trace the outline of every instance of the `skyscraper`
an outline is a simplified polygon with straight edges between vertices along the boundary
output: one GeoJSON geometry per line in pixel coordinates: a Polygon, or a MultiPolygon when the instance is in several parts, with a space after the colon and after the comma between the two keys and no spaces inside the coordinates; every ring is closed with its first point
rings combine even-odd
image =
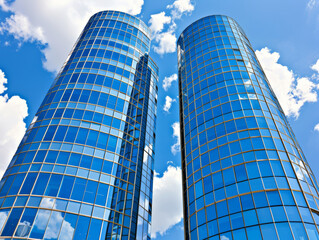
{"type": "Polygon", "coordinates": [[[103,11],[92,16],[76,43],[70,55],[47,94],[0,183],[0,238],[11,239],[12,237],[38,239],[80,239],[150,239],[150,230],[155,131],[158,72],[157,66],[149,56],[150,42],[150,31],[141,20],[127,14],[115,11],[103,11]]]}
{"type": "Polygon", "coordinates": [[[317,183],[271,87],[244,32],[234,20],[225,16],[208,16],[193,23],[184,30],[178,41],[178,64],[180,107],[182,165],[183,187],[185,239],[247,239],[251,240],[268,239],[319,239],[318,234],[319,215],[318,208],[319,201],[317,183]]]}

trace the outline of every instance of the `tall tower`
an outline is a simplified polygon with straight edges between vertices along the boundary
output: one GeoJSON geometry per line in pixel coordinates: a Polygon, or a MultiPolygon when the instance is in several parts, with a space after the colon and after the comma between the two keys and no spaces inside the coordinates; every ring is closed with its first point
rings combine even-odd
{"type": "Polygon", "coordinates": [[[185,239],[246,239],[253,240],[266,239],[319,239],[317,224],[319,224],[318,206],[319,202],[317,183],[271,87],[244,32],[234,20],[225,16],[208,16],[193,23],[184,30],[178,41],[178,61],[182,162],[184,209],[185,239]]]}
{"type": "Polygon", "coordinates": [[[158,75],[158,68],[148,54],[150,47],[150,31],[142,21],[130,15],[115,11],[103,11],[92,16],[81,34],[70,55],[47,94],[0,183],[0,238],[63,239],[93,240],[98,239],[150,239],[150,233],[155,131],[158,75]]]}

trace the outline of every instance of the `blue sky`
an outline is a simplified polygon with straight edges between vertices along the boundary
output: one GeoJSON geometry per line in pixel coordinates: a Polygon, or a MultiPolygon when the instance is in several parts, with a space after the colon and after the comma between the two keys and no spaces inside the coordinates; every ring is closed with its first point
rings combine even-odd
{"type": "Polygon", "coordinates": [[[232,17],[241,25],[251,42],[274,90],[287,116],[297,138],[315,175],[319,179],[318,145],[319,139],[319,114],[318,94],[319,90],[319,2],[315,0],[258,0],[191,0],[116,0],[20,0],[10,1],[0,0],[0,156],[0,171],[4,170],[32,119],[59,69],[63,63],[90,15],[98,11],[110,9],[122,10],[137,16],[150,26],[153,36],[151,55],[159,67],[159,93],[157,119],[156,160],[155,164],[156,176],[154,184],[153,231],[154,239],[183,239],[180,164],[180,156],[178,144],[178,87],[176,77],[177,70],[176,39],[185,28],[194,21],[207,15],[222,14],[232,17]]]}

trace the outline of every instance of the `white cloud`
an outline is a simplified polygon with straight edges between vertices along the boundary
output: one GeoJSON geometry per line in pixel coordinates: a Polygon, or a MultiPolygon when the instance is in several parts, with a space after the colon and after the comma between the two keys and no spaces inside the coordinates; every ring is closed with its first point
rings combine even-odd
{"type": "Polygon", "coordinates": [[[74,229],[70,223],[65,220],[64,219],[60,233],[59,240],[67,240],[72,239],[74,231],[74,229]]]}
{"type": "Polygon", "coordinates": [[[40,206],[41,207],[46,208],[50,208],[48,209],[54,208],[55,210],[55,200],[52,198],[42,198],[42,200],[40,206]]]}
{"type": "MultiPolygon", "coordinates": [[[[44,239],[57,239],[57,238],[59,234],[59,230],[60,230],[63,219],[62,213],[60,212],[53,211],[51,215],[50,221],[47,228],[45,232],[44,239]]],[[[69,234],[74,232],[74,228],[69,224],[71,223],[66,222],[63,227],[64,227],[64,231],[63,232],[64,234],[68,234],[69,237],[73,235],[69,234]]],[[[62,238],[64,237],[63,235],[62,238]]],[[[69,239],[71,239],[70,237],[69,239]]]]}
{"type": "Polygon", "coordinates": [[[154,179],[153,194],[152,223],[152,238],[155,238],[158,233],[162,235],[170,228],[181,221],[183,216],[182,199],[182,182],[181,169],[178,167],[168,166],[162,177],[155,176],[154,179]]]}
{"type": "Polygon", "coordinates": [[[286,115],[291,116],[298,118],[300,111],[301,107],[307,102],[316,102],[317,100],[319,85],[311,81],[311,79],[307,77],[296,77],[292,70],[289,70],[287,66],[281,65],[278,61],[280,57],[280,54],[276,52],[271,52],[267,47],[255,52],[272,87],[286,115]]]}
{"type": "Polygon", "coordinates": [[[5,211],[7,212],[0,212],[0,228],[2,229],[3,226],[6,221],[7,218],[9,213],[9,210],[5,211]]]}
{"type": "Polygon", "coordinates": [[[163,109],[165,112],[169,112],[169,111],[171,107],[173,102],[176,102],[176,99],[172,99],[171,97],[167,96],[165,98],[165,104],[163,109]]]}
{"type": "Polygon", "coordinates": [[[311,66],[311,69],[315,71],[319,74],[319,58],[315,64],[311,66]]]}
{"type": "Polygon", "coordinates": [[[117,10],[127,12],[133,15],[139,14],[144,3],[144,0],[90,0],[92,1],[81,0],[17,0],[9,5],[4,4],[4,0],[0,0],[0,6],[13,13],[13,15],[6,19],[2,27],[2,32],[10,34],[23,41],[38,41],[42,43],[46,43],[45,48],[42,50],[45,56],[44,67],[50,71],[57,71],[62,65],[75,42],[84,27],[90,16],[99,11],[107,9],[117,10]]]}
{"type": "Polygon", "coordinates": [[[176,0],[172,5],[168,5],[167,7],[168,9],[172,9],[172,14],[174,18],[180,18],[184,12],[189,13],[193,11],[194,10],[194,6],[191,2],[190,0],[176,0]]]}
{"type": "MultiPolygon", "coordinates": [[[[0,178],[1,178],[16,150],[24,134],[26,129],[26,125],[23,119],[28,116],[28,108],[25,100],[20,98],[19,96],[13,96],[10,98],[6,95],[0,95],[0,137],[0,157],[1,161],[0,168],[0,178]]],[[[6,77],[5,79],[4,74],[0,69],[0,94],[3,94],[6,89],[3,85],[7,82],[6,77]]]]}
{"type": "Polygon", "coordinates": [[[176,143],[172,146],[171,147],[171,151],[173,155],[176,155],[179,151],[180,153],[180,124],[179,122],[175,122],[172,126],[173,130],[173,136],[176,140],[176,143]]]}
{"type": "Polygon", "coordinates": [[[155,33],[161,32],[163,29],[165,24],[169,24],[171,21],[171,17],[169,16],[165,16],[165,12],[164,11],[162,12],[157,14],[151,15],[151,19],[149,21],[150,27],[149,27],[152,32],[155,33]]]}
{"type": "Polygon", "coordinates": [[[221,236],[220,240],[228,240],[230,239],[226,236],[225,235],[221,236]]]}
{"type": "Polygon", "coordinates": [[[174,8],[172,7],[177,8],[175,9],[181,12],[181,13],[188,12],[192,12],[194,10],[194,6],[191,2],[190,0],[176,0],[173,4],[168,6],[168,8],[174,8]]]}
{"type": "Polygon", "coordinates": [[[309,9],[313,9],[316,4],[316,0],[309,0],[308,4],[307,2],[307,6],[309,9]]]}
{"type": "Polygon", "coordinates": [[[40,209],[37,215],[36,219],[34,223],[34,228],[37,228],[39,230],[43,230],[43,231],[45,230],[47,226],[48,220],[50,217],[51,212],[50,210],[46,210],[40,209]]]}
{"type": "Polygon", "coordinates": [[[169,32],[165,32],[157,34],[155,37],[155,41],[158,42],[158,46],[156,46],[154,47],[154,51],[159,54],[162,55],[166,53],[172,53],[176,51],[176,43],[177,39],[175,33],[170,31],[169,32]]]}
{"type": "Polygon", "coordinates": [[[0,0],[0,8],[4,11],[8,11],[9,9],[6,3],[5,4],[5,0],[0,0]]]}
{"type": "Polygon", "coordinates": [[[319,122],[314,128],[314,130],[319,132],[319,122]]]}
{"type": "Polygon", "coordinates": [[[176,30],[176,25],[175,20],[181,18],[184,13],[191,13],[194,9],[194,5],[188,0],[177,0],[172,4],[167,6],[167,9],[170,9],[170,16],[165,16],[165,11],[157,14],[151,15],[151,18],[149,22],[151,24],[150,27],[153,31],[154,35],[154,40],[159,45],[154,47],[154,51],[159,54],[162,55],[166,53],[172,53],[176,51],[176,42],[177,40],[175,32],[176,30]],[[165,24],[170,24],[166,31],[163,31],[165,24]]]}
{"type": "Polygon", "coordinates": [[[165,77],[163,81],[163,85],[162,85],[165,91],[167,91],[171,86],[174,81],[177,81],[177,74],[174,74],[168,77],[165,77]]]}
{"type": "Polygon", "coordinates": [[[7,89],[4,85],[5,84],[7,84],[7,78],[6,80],[5,75],[3,71],[1,69],[0,71],[0,94],[4,93],[7,89]]]}
{"type": "Polygon", "coordinates": [[[1,23],[0,29],[0,33],[7,32],[12,35],[13,35],[15,39],[22,41],[27,41],[32,42],[37,41],[40,43],[45,44],[46,42],[42,29],[43,28],[32,26],[28,19],[28,18],[21,14],[14,14],[16,15],[12,15],[8,18],[7,18],[5,22],[1,23]]]}

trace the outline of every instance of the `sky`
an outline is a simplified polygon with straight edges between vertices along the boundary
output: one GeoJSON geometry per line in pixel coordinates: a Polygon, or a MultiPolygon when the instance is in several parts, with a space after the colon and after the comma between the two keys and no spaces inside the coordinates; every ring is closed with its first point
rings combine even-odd
{"type": "Polygon", "coordinates": [[[234,18],[245,31],[272,86],[312,169],[315,175],[319,180],[319,97],[319,0],[313,0],[189,0],[58,0],[0,0],[0,175],[2,175],[49,88],[89,17],[96,12],[103,10],[120,10],[137,16],[149,26],[152,32],[152,45],[150,54],[159,67],[159,89],[157,115],[155,171],[153,202],[152,239],[183,239],[182,202],[179,134],[178,95],[176,41],[183,30],[193,22],[208,15],[221,14],[234,18]]]}

